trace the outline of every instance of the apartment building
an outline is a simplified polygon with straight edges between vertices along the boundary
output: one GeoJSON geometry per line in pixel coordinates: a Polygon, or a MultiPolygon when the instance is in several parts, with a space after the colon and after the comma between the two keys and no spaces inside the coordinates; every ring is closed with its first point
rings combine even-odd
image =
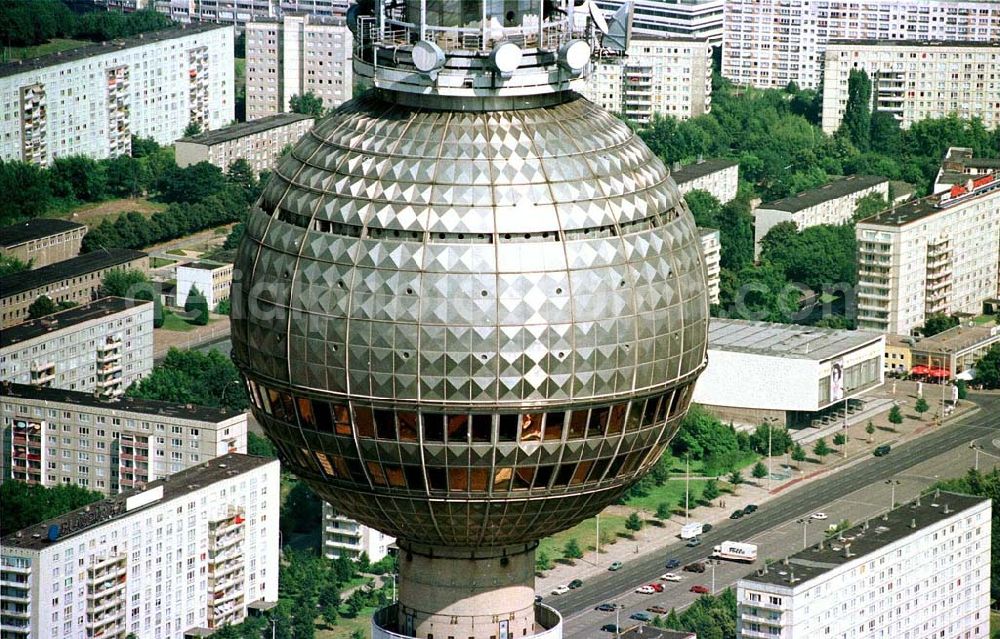
{"type": "Polygon", "coordinates": [[[851,221],[856,212],[859,200],[871,194],[877,194],[887,201],[889,196],[889,181],[884,177],[856,175],[834,180],[819,188],[808,190],[792,196],[760,205],[754,212],[754,229],[755,257],[759,256],[761,249],[761,242],[771,228],[782,222],[794,222],[800,231],[809,227],[825,224],[838,225],[851,221]]]}
{"type": "MultiPolygon", "coordinates": [[[[633,33],[637,36],[658,36],[670,38],[676,37],[706,39],[715,47],[722,43],[724,0],[633,0],[633,33]]],[[[596,5],[610,15],[619,9],[625,0],[597,0],[596,5]]]]}
{"type": "Polygon", "coordinates": [[[817,637],[880,637],[903,639],[930,637],[985,637],[989,636],[991,501],[987,498],[939,492],[924,496],[838,534],[835,538],[802,550],[737,581],[737,637],[741,639],[811,639],[817,637]]]}
{"type": "Polygon", "coordinates": [[[46,296],[55,302],[74,302],[82,305],[96,298],[102,278],[111,271],[121,269],[136,269],[148,272],[149,260],[146,254],[138,251],[123,249],[110,249],[88,253],[71,259],[54,263],[39,269],[19,272],[0,278],[0,312],[2,316],[1,328],[5,329],[28,319],[28,308],[40,296],[46,296]]]}
{"type": "Polygon", "coordinates": [[[105,399],[120,397],[129,385],[151,372],[153,364],[153,303],[106,296],[94,302],[71,308],[39,319],[28,321],[0,332],[0,381],[88,392],[105,399]]]}
{"type": "Polygon", "coordinates": [[[233,265],[206,261],[200,261],[176,266],[176,305],[183,308],[192,289],[196,287],[198,291],[204,295],[207,301],[209,309],[214,310],[218,303],[229,298],[233,272],[233,265]]]}
{"type": "Polygon", "coordinates": [[[352,98],[353,66],[352,37],[344,18],[306,15],[287,15],[280,20],[260,20],[246,25],[246,88],[247,120],[253,120],[289,111],[291,97],[311,92],[322,100],[325,107],[335,107],[352,98]]]}
{"type": "Polygon", "coordinates": [[[697,227],[701,237],[703,253],[705,260],[707,272],[707,280],[710,304],[720,304],[721,258],[720,230],[716,229],[697,227]]]}
{"type": "Polygon", "coordinates": [[[142,34],[136,37],[97,44],[0,65],[0,110],[9,116],[0,120],[0,159],[48,165],[57,157],[81,155],[97,159],[130,154],[132,136],[151,138],[167,146],[182,136],[187,125],[197,123],[203,130],[218,129],[234,120],[234,45],[232,28],[216,25],[193,25],[142,34]]]}
{"type": "Polygon", "coordinates": [[[312,128],[315,119],[311,116],[294,113],[281,113],[276,115],[226,127],[199,135],[178,140],[175,145],[175,155],[178,166],[184,167],[201,162],[208,162],[225,170],[237,159],[246,159],[255,174],[273,170],[284,148],[295,143],[312,128]]]}
{"type": "Polygon", "coordinates": [[[611,112],[618,113],[640,125],[649,124],[655,114],[684,120],[709,112],[711,101],[712,47],[706,39],[670,39],[647,36],[632,37],[625,57],[604,58],[594,64],[583,93],[587,98],[611,112]]]}
{"type": "Polygon", "coordinates": [[[696,163],[685,165],[675,164],[671,169],[671,175],[683,196],[694,190],[699,190],[707,192],[712,195],[723,204],[727,203],[736,198],[739,182],[739,165],[737,161],[722,159],[699,159],[696,163]]]}
{"type": "Polygon", "coordinates": [[[231,453],[148,484],[143,490],[129,491],[3,537],[0,557],[0,627],[9,639],[54,639],[86,637],[124,638],[127,633],[142,638],[177,639],[208,636],[223,625],[240,623],[252,610],[270,607],[277,601],[279,545],[279,461],[231,453]]]}
{"type": "Polygon", "coordinates": [[[358,559],[362,553],[366,554],[370,561],[376,562],[388,555],[390,546],[395,542],[395,538],[384,534],[336,512],[330,505],[324,502],[323,507],[323,524],[322,541],[323,555],[329,559],[344,557],[354,560],[358,559]]]}
{"type": "Polygon", "coordinates": [[[934,195],[947,192],[956,186],[963,186],[984,176],[994,173],[1000,173],[1000,158],[975,158],[973,149],[961,147],[950,147],[947,151],[935,179],[933,190],[934,195]]]}
{"type": "Polygon", "coordinates": [[[857,323],[859,328],[906,335],[921,327],[929,314],[981,313],[984,301],[997,295],[1000,236],[1000,172],[968,180],[965,185],[954,185],[949,192],[903,204],[856,223],[858,247],[857,323]]]}
{"type": "Polygon", "coordinates": [[[735,83],[766,88],[784,88],[791,80],[803,88],[817,88],[823,78],[823,57],[828,43],[834,40],[943,41],[995,42],[1000,39],[1000,3],[977,0],[725,0],[722,74],[735,83]]]}
{"type": "Polygon", "coordinates": [[[890,113],[906,128],[916,121],[928,118],[939,118],[954,114],[964,119],[980,118],[988,129],[996,128],[1000,122],[1000,40],[990,43],[963,42],[870,40],[854,41],[833,41],[828,44],[824,55],[822,125],[824,131],[833,134],[841,125],[848,98],[848,83],[850,72],[855,69],[866,71],[872,82],[872,109],[890,113]]]}
{"type": "Polygon", "coordinates": [[[247,23],[258,20],[278,17],[290,13],[306,13],[316,16],[344,16],[348,7],[348,0],[157,0],[95,0],[99,2],[143,2],[150,6],[155,6],[156,10],[169,16],[175,21],[182,23],[200,22],[212,22],[233,25],[242,32],[247,23]]]}
{"type": "Polygon", "coordinates": [[[87,231],[86,225],[66,220],[51,218],[38,218],[0,228],[0,255],[11,257],[30,263],[32,268],[39,268],[57,262],[73,258],[79,254],[83,238],[87,231]]]}
{"type": "Polygon", "coordinates": [[[246,453],[247,419],[246,412],[126,397],[109,400],[101,399],[92,393],[1,382],[2,454],[0,458],[0,480],[11,478],[47,486],[74,484],[109,495],[141,487],[153,481],[231,452],[246,453]]]}

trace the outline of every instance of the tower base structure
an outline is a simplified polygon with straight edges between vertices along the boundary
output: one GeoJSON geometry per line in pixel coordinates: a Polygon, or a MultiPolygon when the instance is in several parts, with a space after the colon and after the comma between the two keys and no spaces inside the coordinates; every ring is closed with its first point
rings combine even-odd
{"type": "Polygon", "coordinates": [[[531,637],[549,639],[562,639],[562,618],[554,609],[534,602],[535,543],[491,548],[468,548],[438,547],[400,542],[398,602],[379,611],[373,619],[373,639],[404,637],[427,639],[453,637],[465,639],[508,639],[531,637]]]}

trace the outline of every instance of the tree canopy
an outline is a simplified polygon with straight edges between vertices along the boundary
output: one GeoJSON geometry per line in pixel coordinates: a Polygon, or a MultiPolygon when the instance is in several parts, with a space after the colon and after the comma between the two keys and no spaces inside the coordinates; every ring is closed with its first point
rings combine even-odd
{"type": "Polygon", "coordinates": [[[151,374],[128,388],[127,395],[136,397],[215,407],[221,406],[233,410],[246,410],[249,405],[247,394],[235,366],[229,358],[215,349],[207,353],[191,350],[182,350],[171,348],[163,361],[155,366],[151,374]]]}
{"type": "Polygon", "coordinates": [[[974,379],[976,383],[988,389],[993,389],[1000,388],[1000,346],[994,345],[987,352],[975,365],[975,375],[974,379]]]}
{"type": "Polygon", "coordinates": [[[63,3],[56,0],[0,0],[0,41],[6,46],[26,47],[41,44],[53,38],[69,38],[90,40],[98,42],[134,36],[143,33],[173,27],[174,23],[165,15],[151,9],[128,13],[109,11],[92,11],[78,14],[73,12],[63,3]]]}
{"type": "Polygon", "coordinates": [[[0,520],[0,535],[5,535],[61,515],[104,498],[101,493],[88,490],[72,484],[63,484],[49,487],[13,480],[8,480],[0,484],[0,501],[3,505],[3,516],[0,520]]]}
{"type": "Polygon", "coordinates": [[[301,114],[310,115],[319,118],[326,114],[326,110],[323,105],[323,101],[321,97],[316,96],[313,92],[309,91],[301,95],[296,94],[290,97],[290,108],[292,112],[301,114]]]}

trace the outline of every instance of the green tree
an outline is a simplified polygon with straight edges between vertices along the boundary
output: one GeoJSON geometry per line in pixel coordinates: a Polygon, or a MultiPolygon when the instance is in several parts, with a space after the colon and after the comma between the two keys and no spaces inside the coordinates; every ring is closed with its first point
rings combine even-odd
{"type": "Polygon", "coordinates": [[[672,454],[676,457],[681,458],[686,454],[690,454],[691,459],[698,460],[703,459],[710,454],[720,456],[739,453],[739,445],[734,431],[720,422],[717,418],[698,406],[692,406],[682,422],[681,427],[671,443],[672,454]]]}
{"type": "Polygon", "coordinates": [[[676,630],[684,630],[677,612],[673,607],[671,609],[664,621],[664,628],[676,630]]]}
{"type": "Polygon", "coordinates": [[[975,365],[975,374],[974,381],[985,388],[990,389],[1000,388],[1000,346],[994,344],[987,352],[975,365]]]}
{"type": "Polygon", "coordinates": [[[245,388],[231,359],[216,350],[205,353],[194,350],[182,350],[171,348],[164,359],[154,367],[152,373],[131,386],[126,392],[129,396],[181,403],[188,403],[212,407],[222,407],[236,411],[245,411],[249,403],[245,388]]]}
{"type": "Polygon", "coordinates": [[[322,118],[325,114],[326,110],[323,105],[323,100],[310,91],[300,95],[292,95],[290,99],[290,108],[292,112],[301,114],[310,115],[317,118],[322,118]]]}
{"type": "Polygon", "coordinates": [[[204,201],[210,197],[225,192],[228,183],[225,176],[220,168],[207,162],[202,162],[182,168],[173,165],[160,175],[157,184],[161,199],[165,202],[176,202],[199,203],[204,201]]]}
{"type": "Polygon", "coordinates": [[[4,193],[4,206],[0,208],[0,225],[7,225],[19,220],[30,219],[38,216],[49,208],[53,198],[50,183],[49,172],[35,165],[17,161],[0,161],[0,193],[4,193]]]}
{"type": "Polygon", "coordinates": [[[866,426],[865,430],[869,437],[869,441],[872,441],[872,436],[876,433],[876,428],[873,422],[869,421],[866,426]]]}
{"type": "Polygon", "coordinates": [[[250,455],[273,458],[277,456],[273,445],[270,440],[263,436],[257,435],[255,432],[247,431],[247,453],[250,455]]]}
{"type": "Polygon", "coordinates": [[[869,141],[872,151],[892,157],[896,156],[901,152],[902,135],[899,121],[890,113],[883,111],[876,111],[871,114],[869,141]]]}
{"type": "Polygon", "coordinates": [[[741,485],[745,481],[741,471],[737,470],[733,470],[728,477],[728,482],[735,487],[741,485]]]}
{"type": "Polygon", "coordinates": [[[925,323],[920,332],[926,337],[932,336],[959,325],[959,321],[958,317],[938,313],[927,316],[925,323]]]}
{"type": "Polygon", "coordinates": [[[797,441],[792,449],[791,456],[792,460],[798,463],[804,462],[807,459],[806,454],[802,446],[797,441]]]}
{"type": "Polygon", "coordinates": [[[917,412],[922,418],[923,414],[930,410],[930,406],[925,398],[921,396],[922,397],[918,397],[914,407],[917,412]]]}
{"type": "Polygon", "coordinates": [[[626,520],[625,525],[626,529],[630,531],[636,532],[641,530],[643,523],[637,512],[632,512],[626,520]]]}
{"type": "Polygon", "coordinates": [[[162,327],[166,319],[163,307],[161,296],[159,294],[155,294],[153,299],[154,305],[153,325],[154,329],[162,327]]]}
{"type": "Polygon", "coordinates": [[[192,285],[187,295],[184,307],[184,309],[193,324],[198,325],[207,325],[209,321],[209,308],[208,303],[204,295],[200,292],[196,286],[192,285]]]}
{"type": "Polygon", "coordinates": [[[753,467],[751,473],[754,478],[758,479],[762,479],[768,476],[768,472],[767,468],[762,462],[758,461],[753,467]]]}
{"type": "Polygon", "coordinates": [[[245,224],[241,222],[233,226],[228,235],[223,245],[223,249],[230,250],[238,248],[240,242],[245,232],[245,224]]]}
{"type": "Polygon", "coordinates": [[[215,313],[222,315],[229,315],[231,311],[231,302],[229,298],[227,298],[220,301],[216,306],[215,313]]]}
{"type": "Polygon", "coordinates": [[[583,557],[583,553],[576,538],[570,538],[565,544],[563,551],[563,555],[568,559],[580,559],[583,557]]]}
{"type": "Polygon", "coordinates": [[[305,482],[296,480],[282,504],[279,522],[282,532],[286,539],[294,533],[318,533],[322,522],[322,502],[305,482]]]}
{"type": "Polygon", "coordinates": [[[662,520],[670,519],[672,515],[672,510],[670,504],[666,502],[662,502],[657,505],[655,516],[657,519],[662,520]]]}
{"type": "Polygon", "coordinates": [[[203,131],[201,123],[195,120],[193,120],[188,123],[183,132],[183,137],[187,138],[190,137],[195,137],[201,134],[203,131]]]}
{"type": "Polygon", "coordinates": [[[91,202],[96,201],[104,197],[107,191],[107,178],[105,164],[83,156],[71,156],[55,159],[50,169],[50,181],[53,194],[57,197],[73,199],[83,202],[91,202]]]}
{"type": "Polygon", "coordinates": [[[552,569],[552,561],[548,553],[543,549],[541,549],[536,552],[536,566],[535,568],[537,572],[543,572],[552,569]]]}
{"type": "Polygon", "coordinates": [[[826,443],[825,438],[820,437],[816,442],[813,448],[813,453],[821,459],[830,454],[832,451],[828,444],[826,443]]]}
{"type": "Polygon", "coordinates": [[[135,197],[141,195],[149,180],[144,163],[130,156],[122,155],[105,161],[106,173],[106,186],[108,193],[117,197],[135,197]]]}
{"type": "Polygon", "coordinates": [[[855,221],[870,217],[885,210],[888,206],[886,199],[879,193],[871,193],[858,200],[853,217],[855,221]]]}
{"type": "Polygon", "coordinates": [[[702,492],[702,498],[707,501],[710,502],[719,497],[720,492],[716,478],[707,480],[702,492]]]}
{"type": "Polygon", "coordinates": [[[864,70],[852,69],[848,78],[848,97],[841,126],[838,132],[844,135],[859,149],[865,152],[869,147],[871,128],[871,95],[872,87],[870,79],[864,70]]]}
{"type": "Polygon", "coordinates": [[[0,277],[28,270],[32,267],[30,262],[25,262],[15,257],[7,255],[0,255],[0,277]]]}
{"type": "Polygon", "coordinates": [[[58,311],[57,305],[48,296],[42,295],[36,298],[28,308],[28,314],[30,319],[35,319],[49,315],[58,311]]]}
{"type": "Polygon", "coordinates": [[[956,384],[958,391],[957,395],[959,400],[967,399],[968,395],[968,386],[965,380],[957,380],[956,384]]]}
{"type": "Polygon", "coordinates": [[[778,426],[772,426],[766,422],[757,426],[753,433],[750,434],[749,441],[750,450],[762,455],[766,455],[770,452],[773,455],[782,455],[789,451],[793,445],[793,441],[786,428],[778,426]]]}
{"type": "Polygon", "coordinates": [[[103,494],[88,490],[76,485],[64,484],[48,487],[19,481],[9,480],[0,484],[0,501],[3,505],[3,515],[0,519],[0,535],[6,535],[72,511],[93,502],[103,500],[103,494]]]}
{"type": "Polygon", "coordinates": [[[721,211],[722,206],[718,199],[707,191],[695,189],[687,193],[684,198],[693,215],[696,224],[700,227],[715,228],[718,223],[718,216],[721,211]]]}
{"type": "Polygon", "coordinates": [[[838,446],[842,446],[847,443],[847,438],[845,434],[841,432],[837,432],[834,436],[832,441],[834,445],[838,446]]]}
{"type": "Polygon", "coordinates": [[[894,404],[889,412],[888,418],[889,422],[895,425],[899,425],[903,423],[903,416],[899,404],[894,404]]]}
{"type": "Polygon", "coordinates": [[[100,296],[113,296],[134,299],[140,299],[140,295],[144,296],[149,295],[152,299],[152,284],[145,272],[137,269],[116,269],[106,274],[102,279],[99,289],[100,296]]]}

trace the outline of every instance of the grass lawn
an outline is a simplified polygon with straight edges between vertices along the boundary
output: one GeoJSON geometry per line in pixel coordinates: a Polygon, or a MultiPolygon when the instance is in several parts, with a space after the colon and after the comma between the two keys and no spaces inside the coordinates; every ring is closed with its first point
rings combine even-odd
{"type": "Polygon", "coordinates": [[[155,269],[174,264],[177,261],[153,256],[151,259],[151,267],[155,269]]]}
{"type": "MultiPolygon", "coordinates": [[[[626,502],[627,506],[655,513],[658,505],[665,502],[670,505],[671,509],[678,512],[683,510],[683,501],[685,494],[685,481],[678,479],[673,479],[660,486],[653,486],[648,495],[641,497],[633,497],[626,502]]],[[[691,479],[690,484],[690,506],[693,510],[696,505],[707,480],[699,480],[691,479]]]]}
{"type": "MultiPolygon", "coordinates": [[[[563,548],[570,539],[575,538],[583,551],[594,550],[596,539],[596,518],[590,518],[569,529],[556,534],[540,541],[539,552],[544,551],[552,561],[563,557],[563,548]]],[[[625,532],[625,523],[626,517],[618,515],[602,514],[600,525],[602,546],[617,539],[617,532],[625,532]]]]}
{"type": "Polygon", "coordinates": [[[982,325],[989,324],[997,320],[997,316],[993,315],[980,315],[973,319],[974,323],[978,325],[982,325]]]}
{"type": "Polygon", "coordinates": [[[168,310],[164,310],[164,321],[161,328],[164,330],[186,332],[194,330],[195,326],[172,312],[168,310]]]}
{"type": "Polygon", "coordinates": [[[171,249],[165,252],[168,254],[182,256],[186,256],[186,252],[184,249],[174,248],[176,249],[171,249]]]}
{"type": "Polygon", "coordinates": [[[147,218],[156,212],[166,210],[168,205],[143,198],[120,198],[107,200],[100,202],[75,205],[65,207],[57,206],[45,213],[45,217],[52,217],[65,218],[94,227],[106,219],[113,221],[122,213],[135,211],[147,218]]]}
{"type": "Polygon", "coordinates": [[[7,55],[4,58],[5,61],[9,59],[26,59],[90,45],[95,43],[85,40],[63,39],[53,39],[45,43],[30,47],[13,47],[5,50],[7,55]]]}

